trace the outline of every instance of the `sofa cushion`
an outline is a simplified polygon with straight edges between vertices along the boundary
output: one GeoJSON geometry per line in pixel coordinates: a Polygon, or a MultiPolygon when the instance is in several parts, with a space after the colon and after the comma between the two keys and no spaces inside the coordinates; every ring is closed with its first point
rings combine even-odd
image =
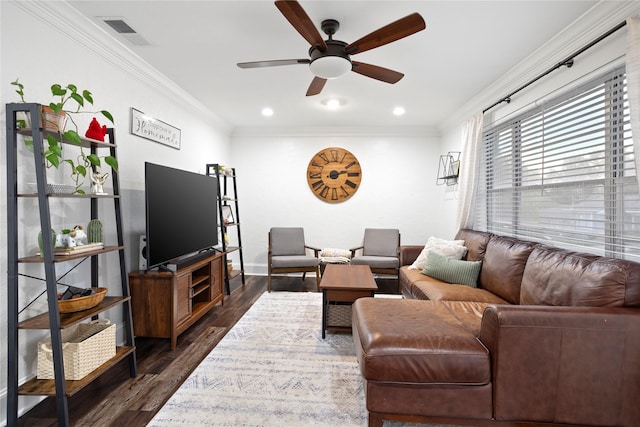
{"type": "Polygon", "coordinates": [[[625,266],[629,264],[624,261],[596,256],[596,255],[580,253],[539,245],[530,255],[523,274],[520,304],[562,306],[625,306],[625,288],[628,281],[628,272],[625,266]]]}
{"type": "Polygon", "coordinates": [[[492,235],[491,233],[468,229],[460,229],[454,238],[464,240],[464,245],[468,249],[467,253],[463,259],[471,261],[483,260],[486,248],[487,245],[492,235]]]}
{"type": "Polygon", "coordinates": [[[418,384],[482,385],[491,383],[490,361],[488,351],[473,334],[447,306],[438,302],[400,299],[359,298],[353,305],[353,331],[357,354],[361,371],[365,379],[371,381],[394,382],[418,384]]]}
{"type": "Polygon", "coordinates": [[[494,304],[509,304],[507,301],[488,291],[480,288],[473,288],[465,285],[453,284],[449,284],[426,276],[426,280],[417,281],[412,283],[411,290],[412,298],[419,299],[437,301],[469,301],[494,304]]]}
{"type": "Polygon", "coordinates": [[[456,240],[450,241],[432,236],[428,240],[423,249],[416,259],[409,268],[419,270],[423,269],[427,260],[428,256],[431,252],[435,252],[445,257],[458,260],[466,255],[467,249],[464,245],[464,240],[456,240]]]}
{"type": "Polygon", "coordinates": [[[477,280],[482,263],[482,261],[465,261],[457,259],[451,259],[443,256],[435,252],[431,252],[428,256],[422,274],[424,274],[441,280],[445,282],[465,285],[473,287],[477,287],[477,280]]]}
{"type": "Polygon", "coordinates": [[[490,239],[486,247],[479,279],[479,286],[497,295],[512,304],[518,304],[520,301],[520,291],[522,278],[525,266],[529,255],[535,246],[534,243],[503,236],[497,236],[493,235],[490,239]]]}

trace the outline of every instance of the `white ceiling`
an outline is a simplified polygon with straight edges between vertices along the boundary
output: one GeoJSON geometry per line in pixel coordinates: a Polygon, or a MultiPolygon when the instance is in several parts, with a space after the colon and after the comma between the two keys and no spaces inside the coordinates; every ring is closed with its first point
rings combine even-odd
{"type": "Polygon", "coordinates": [[[328,127],[395,126],[437,127],[466,102],[503,75],[592,7],[596,1],[300,1],[302,6],[318,28],[323,19],[332,18],[340,21],[340,28],[334,38],[348,43],[412,12],[421,13],[428,28],[409,37],[352,57],[356,60],[403,72],[406,76],[394,86],[353,73],[328,82],[320,95],[306,98],[305,93],[313,77],[307,65],[298,65],[253,69],[239,69],[235,63],[261,60],[307,58],[309,45],[286,20],[271,1],[105,1],[82,0],[68,2],[103,28],[234,127],[267,126],[328,127]],[[138,47],[102,23],[102,17],[118,17],[131,26],[150,45],[138,47]],[[320,103],[330,97],[338,97],[347,103],[337,111],[329,111],[320,103]],[[405,107],[406,114],[398,118],[391,113],[395,106],[405,107]],[[260,114],[262,108],[269,106],[276,112],[267,119],[260,114]]]}

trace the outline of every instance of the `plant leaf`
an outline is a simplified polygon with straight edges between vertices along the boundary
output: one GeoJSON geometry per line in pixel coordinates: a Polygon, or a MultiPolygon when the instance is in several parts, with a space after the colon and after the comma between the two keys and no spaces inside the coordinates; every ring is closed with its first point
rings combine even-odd
{"type": "Polygon", "coordinates": [[[101,112],[107,119],[111,121],[111,123],[114,123],[114,121],[113,117],[109,111],[105,110],[101,110],[101,112]]]}
{"type": "Polygon", "coordinates": [[[84,166],[80,165],[79,164],[76,168],[77,173],[83,176],[84,177],[86,177],[86,168],[84,166]]]}
{"type": "Polygon", "coordinates": [[[84,106],[84,100],[82,96],[74,92],[70,94],[70,97],[74,99],[80,106],[84,106]]]}
{"type": "Polygon", "coordinates": [[[55,84],[51,86],[51,91],[54,96],[63,96],[66,94],[67,90],[62,88],[63,87],[59,84],[55,84]]]}
{"type": "Polygon", "coordinates": [[[80,188],[76,188],[75,192],[79,194],[86,194],[85,191],[80,188]]]}
{"type": "Polygon", "coordinates": [[[58,168],[59,166],[60,157],[57,155],[53,153],[51,153],[45,156],[45,157],[53,167],[58,168]]]}
{"type": "Polygon", "coordinates": [[[87,158],[90,162],[92,164],[96,166],[100,166],[101,164],[101,162],[98,156],[94,154],[89,154],[87,157],[87,158]]]}
{"type": "Polygon", "coordinates": [[[91,104],[93,104],[93,98],[91,92],[87,90],[84,90],[83,93],[83,97],[91,104]]]}
{"type": "Polygon", "coordinates": [[[70,90],[74,93],[78,92],[77,91],[77,87],[73,84],[69,84],[68,83],[67,88],[70,90]]]}
{"type": "Polygon", "coordinates": [[[74,130],[69,130],[63,133],[64,137],[73,143],[77,145],[81,145],[82,143],[81,139],[77,132],[74,130]]]}
{"type": "Polygon", "coordinates": [[[27,150],[33,153],[34,151],[33,144],[33,140],[24,140],[24,145],[27,150]]]}
{"type": "Polygon", "coordinates": [[[104,159],[105,163],[106,163],[115,171],[119,170],[118,169],[118,162],[116,158],[111,156],[106,156],[104,159]]]}
{"type": "Polygon", "coordinates": [[[55,113],[59,113],[62,111],[63,105],[64,104],[58,103],[50,103],[49,106],[55,113]]]}

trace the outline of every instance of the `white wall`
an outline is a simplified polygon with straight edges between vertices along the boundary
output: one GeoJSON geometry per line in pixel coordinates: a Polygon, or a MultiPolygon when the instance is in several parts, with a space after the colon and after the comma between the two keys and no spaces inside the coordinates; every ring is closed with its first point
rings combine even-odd
{"type": "MultiPolygon", "coordinates": [[[[87,21],[59,2],[30,4],[1,1],[0,5],[1,25],[1,50],[0,87],[2,102],[0,109],[2,130],[5,124],[5,102],[20,102],[10,83],[17,77],[25,84],[26,101],[48,103],[52,100],[49,89],[52,83],[75,83],[79,88],[92,90],[97,109],[106,109],[114,115],[119,160],[128,272],[137,268],[137,236],[144,232],[144,160],[198,172],[204,172],[206,163],[229,163],[229,129],[215,116],[207,111],[193,99],[183,96],[179,88],[152,69],[138,61],[124,46],[116,44],[92,23],[87,21]],[[178,150],[129,134],[131,106],[182,130],[182,148],[178,150]],[[64,16],[70,16],[79,28],[56,27],[64,16]]],[[[2,365],[0,372],[0,426],[6,419],[6,387],[7,333],[6,286],[0,286],[0,358],[2,365]]],[[[88,223],[88,203],[74,202],[52,203],[54,229],[88,223]]],[[[35,252],[37,245],[38,219],[33,213],[35,205],[21,202],[19,215],[22,233],[20,238],[21,256],[35,252]]],[[[20,381],[28,379],[35,371],[36,343],[44,334],[20,332],[20,381]]],[[[101,285],[118,291],[117,255],[108,254],[105,258],[108,271],[100,276],[101,285]]],[[[101,204],[101,216],[104,220],[107,244],[115,244],[115,237],[112,204],[101,204]]],[[[20,308],[41,291],[42,285],[34,281],[22,282],[20,308]]],[[[24,150],[20,150],[19,163],[26,168],[20,170],[21,179],[33,182],[32,159],[24,150]]],[[[6,178],[6,135],[3,130],[0,134],[0,175],[6,178]]],[[[0,222],[6,231],[6,185],[0,185],[0,222]]],[[[65,279],[66,283],[88,286],[86,271],[82,269],[65,279]]],[[[72,183],[61,181],[69,178],[64,170],[49,172],[49,182],[72,183]]],[[[7,272],[7,254],[4,249],[0,253],[0,271],[7,272]]],[[[30,312],[46,310],[46,299],[43,295],[30,312]]],[[[20,397],[21,409],[28,409],[37,399],[20,397]]],[[[79,122],[80,134],[84,133],[92,116],[88,115],[79,122]]],[[[26,267],[28,272],[43,276],[41,267],[26,267]]],[[[106,316],[117,322],[121,321],[118,309],[106,316]]],[[[6,233],[0,233],[0,247],[7,248],[6,233]]],[[[103,125],[108,122],[98,117],[103,125]]],[[[71,263],[62,263],[59,268],[71,263]]],[[[84,188],[89,189],[88,180],[84,188]]]]}
{"type": "Polygon", "coordinates": [[[308,244],[318,247],[351,248],[361,244],[364,228],[400,228],[402,243],[423,245],[431,234],[440,235],[442,197],[435,185],[439,153],[439,137],[434,134],[408,134],[399,130],[377,130],[375,135],[356,131],[290,132],[278,134],[267,131],[241,132],[233,136],[231,157],[237,173],[245,267],[251,274],[266,274],[267,250],[267,233],[271,226],[301,226],[305,228],[305,237],[308,244]],[[317,152],[328,147],[342,147],[355,155],[362,167],[362,182],[354,196],[342,203],[331,204],[318,199],[307,184],[306,174],[308,163],[317,152]]]}

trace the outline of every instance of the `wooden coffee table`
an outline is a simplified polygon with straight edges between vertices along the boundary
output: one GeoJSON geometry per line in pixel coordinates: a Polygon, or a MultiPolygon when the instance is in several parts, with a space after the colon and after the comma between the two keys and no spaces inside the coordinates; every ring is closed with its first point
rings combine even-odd
{"type": "Polygon", "coordinates": [[[330,264],[326,267],[320,283],[320,288],[323,294],[322,337],[323,339],[327,330],[351,331],[351,306],[356,299],[363,297],[372,297],[378,288],[369,266],[365,265],[335,264],[330,264]]]}

